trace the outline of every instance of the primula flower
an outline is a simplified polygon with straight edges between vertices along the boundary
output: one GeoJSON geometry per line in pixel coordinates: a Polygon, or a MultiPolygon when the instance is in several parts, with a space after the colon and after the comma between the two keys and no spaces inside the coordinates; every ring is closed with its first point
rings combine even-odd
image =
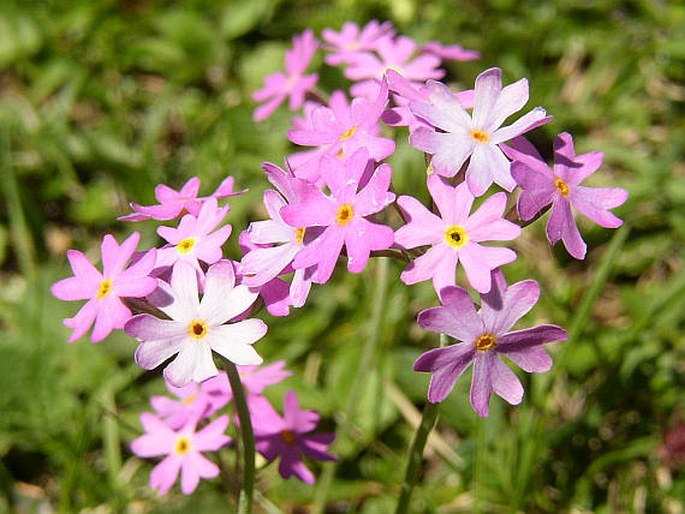
{"type": "Polygon", "coordinates": [[[293,268],[298,269],[318,265],[316,283],[324,283],[330,278],[343,247],[347,250],[349,272],[358,273],[364,269],[372,251],[390,248],[393,242],[393,232],[390,227],[370,222],[366,217],[381,211],[394,200],[395,194],[388,192],[392,169],[386,164],[380,165],[365,185],[358,191],[362,178],[370,163],[366,150],[360,149],[344,163],[334,157],[324,156],[321,168],[322,178],[331,191],[331,197],[314,188],[308,188],[298,191],[300,202],[283,207],[281,214],[284,220],[293,227],[325,227],[321,235],[304,247],[293,259],[293,268]]]}
{"type": "Polygon", "coordinates": [[[177,228],[162,226],[157,228],[157,233],[170,244],[158,250],[157,268],[163,268],[172,266],[179,262],[184,262],[190,264],[196,269],[198,276],[202,275],[200,261],[210,265],[222,259],[222,246],[231,234],[232,228],[229,224],[217,229],[218,225],[223,222],[229,207],[218,208],[216,198],[209,198],[203,203],[197,216],[188,213],[181,219],[177,228]]]}
{"type": "Polygon", "coordinates": [[[586,252],[586,245],[581,236],[573,216],[572,207],[599,225],[606,228],[616,228],[622,225],[622,220],[608,211],[623,204],[628,199],[628,192],[620,188],[597,188],[581,186],[581,182],[596,171],[602,165],[603,157],[602,152],[592,152],[576,156],[572,136],[567,133],[562,133],[554,140],[554,167],[550,169],[534,147],[523,138],[517,138],[513,149],[506,149],[507,154],[514,160],[512,164],[512,175],[522,190],[518,202],[518,212],[522,219],[530,220],[551,204],[551,213],[546,228],[547,237],[552,246],[561,240],[570,254],[577,259],[584,259],[586,252]]]}
{"type": "Polygon", "coordinates": [[[150,487],[157,490],[160,496],[166,494],[174,484],[180,471],[181,475],[181,491],[188,496],[195,490],[201,478],[213,478],[219,475],[219,467],[203,456],[201,452],[216,451],[227,445],[231,440],[225,433],[229,420],[227,415],[221,416],[196,432],[196,426],[199,418],[197,416],[189,417],[186,423],[176,431],[157,417],[149,413],[142,413],[140,419],[146,433],[132,441],[131,448],[135,455],[146,458],[150,457],[167,456],[153,468],[150,477],[150,487]]]}
{"type": "Polygon", "coordinates": [[[330,53],[324,58],[326,63],[333,66],[348,62],[360,51],[366,51],[375,50],[380,39],[394,36],[394,30],[391,23],[388,21],[380,23],[374,19],[361,29],[355,22],[345,22],[340,32],[336,32],[329,28],[322,30],[322,39],[328,44],[323,47],[330,53]]]}
{"type": "Polygon", "coordinates": [[[286,52],[285,61],[286,74],[280,72],[269,75],[265,79],[264,87],[253,94],[253,99],[258,102],[265,102],[255,110],[252,118],[256,121],[261,121],[269,117],[285,99],[289,97],[289,110],[296,110],[302,107],[306,93],[312,90],[318,81],[318,74],[303,75],[319,45],[311,29],[307,29],[304,33],[293,38],[293,47],[286,52]]]}
{"type": "Polygon", "coordinates": [[[481,196],[493,182],[511,192],[516,184],[510,173],[510,164],[498,145],[549,121],[544,109],[538,107],[529,112],[507,127],[500,128],[505,120],[524,106],[529,96],[527,79],[522,79],[502,89],[501,69],[491,68],[480,74],[475,81],[475,103],[470,116],[446,85],[432,80],[428,85],[430,92],[428,101],[410,103],[410,108],[414,115],[423,119],[440,131],[420,127],[410,135],[410,144],[432,155],[432,167],[440,175],[451,177],[455,175],[470,156],[470,160],[466,171],[466,179],[472,193],[476,196],[481,196]]]}
{"type": "Polygon", "coordinates": [[[443,181],[440,176],[433,174],[428,177],[428,189],[442,217],[431,212],[413,196],[400,196],[397,202],[410,220],[395,233],[395,243],[408,249],[426,245],[432,245],[425,254],[413,261],[401,275],[401,279],[408,285],[431,279],[436,291],[455,284],[456,266],[460,262],[471,285],[481,293],[489,292],[491,285],[491,270],[515,260],[516,255],[513,250],[506,248],[483,246],[478,243],[493,240],[505,241],[514,239],[520,235],[520,226],[501,218],[508,199],[504,192],[497,193],[488,198],[473,214],[469,215],[474,199],[465,182],[453,187],[443,181]]]}
{"type": "Polygon", "coordinates": [[[446,46],[437,41],[429,41],[420,46],[420,52],[434,55],[443,60],[466,61],[476,60],[480,58],[480,52],[473,50],[464,49],[461,45],[455,44],[446,46]]]}
{"type": "Polygon", "coordinates": [[[125,325],[126,333],[142,342],[135,352],[136,363],[145,369],[152,370],[173,356],[177,356],[164,370],[164,378],[175,387],[182,387],[192,381],[201,382],[218,374],[217,369],[212,357],[212,351],[239,365],[257,365],[263,361],[251,345],[266,333],[268,327],[259,319],[247,319],[227,324],[225,323],[246,311],[256,299],[257,294],[252,292],[244,285],[235,286],[234,266],[226,260],[212,265],[207,272],[203,298],[198,301],[198,280],[192,267],[181,261],[174,266],[170,284],[159,281],[158,292],[147,298],[171,319],[160,319],[149,314],[141,314],[133,317],[125,325]]]}
{"type": "Polygon", "coordinates": [[[441,62],[440,58],[430,54],[416,55],[417,45],[410,37],[400,36],[396,38],[382,38],[378,41],[374,52],[359,52],[351,57],[343,75],[354,81],[362,81],[353,85],[350,90],[354,96],[373,98],[377,96],[380,82],[387,70],[394,70],[411,82],[418,86],[429,79],[440,79],[445,75],[445,71],[439,68],[441,62]]]}
{"type": "Polygon", "coordinates": [[[381,161],[393,153],[396,145],[393,140],[378,136],[380,119],[388,100],[388,86],[383,78],[377,98],[372,102],[363,98],[355,98],[350,105],[342,91],[333,92],[328,107],[321,106],[311,111],[311,128],[303,130],[288,130],[288,139],[294,143],[303,146],[316,146],[317,150],[294,155],[288,160],[296,176],[316,183],[320,175],[319,171],[321,158],[326,155],[334,156],[345,159],[361,148],[366,148],[371,159],[381,161]]]}
{"type": "Polygon", "coordinates": [[[167,382],[166,386],[170,393],[176,396],[177,400],[164,396],[152,396],[150,402],[157,415],[167,423],[172,429],[177,429],[186,424],[188,418],[195,416],[199,419],[207,418],[228,404],[231,397],[231,391],[225,372],[219,372],[219,374],[200,383],[192,382],[182,387],[177,387],[167,382]]]}
{"type": "Polygon", "coordinates": [[[273,461],[280,455],[279,474],[286,479],[293,475],[307,484],[314,484],[314,476],[301,459],[303,455],[316,460],[325,461],[337,460],[333,456],[327,453],[328,446],[333,442],[334,433],[324,433],[312,434],[319,420],[319,414],[312,410],[301,410],[295,391],[288,391],[285,396],[283,418],[276,412],[266,399],[262,397],[255,397],[250,400],[250,409],[256,442],[255,447],[268,461],[273,461]]]}
{"type": "Polygon", "coordinates": [[[183,214],[189,213],[197,217],[203,202],[210,198],[222,199],[243,194],[246,190],[233,192],[234,182],[233,177],[227,177],[210,197],[198,197],[200,182],[199,177],[191,177],[178,192],[163,184],[158,185],[155,189],[155,196],[159,203],[158,205],[144,206],[134,203],[129,204],[135,213],[117,218],[121,221],[139,221],[151,219],[162,221],[172,220],[183,214]]]}
{"type": "Polygon", "coordinates": [[[130,310],[121,301],[121,297],[145,297],[157,287],[157,280],[149,276],[155,264],[156,253],[154,249],[147,252],[134,264],[125,269],[126,264],[132,256],[140,239],[140,234],[136,231],[119,246],[112,234],[105,235],[101,244],[101,255],[103,266],[103,273],[99,272],[81,251],[69,250],[67,254],[74,276],[60,280],[51,286],[51,293],[59,299],[67,301],[88,300],[74,317],[65,319],[63,323],[73,331],[68,341],[73,342],[83,336],[94,323],[91,341],[95,343],[101,341],[115,329],[121,329],[132,314],[130,310]]]}
{"type": "Polygon", "coordinates": [[[442,289],[440,295],[442,306],[427,309],[418,314],[418,324],[426,330],[445,334],[462,342],[446,347],[433,349],[420,356],[414,365],[414,371],[432,372],[428,396],[429,401],[433,403],[444,401],[461,375],[473,362],[473,375],[470,396],[472,406],[481,417],[488,417],[489,397],[493,391],[514,406],[521,402],[524,390],[517,376],[500,358],[504,356],[527,372],[536,373],[548,371],[552,365],[552,360],[541,345],[549,342],[567,340],[567,332],[556,325],[540,325],[532,328],[509,332],[516,322],[531,310],[539,298],[539,286],[534,280],[526,280],[507,287],[502,274],[498,272],[493,274],[493,287],[490,293],[481,296],[482,301],[481,310],[477,312],[468,292],[461,287],[453,286],[442,289]]]}

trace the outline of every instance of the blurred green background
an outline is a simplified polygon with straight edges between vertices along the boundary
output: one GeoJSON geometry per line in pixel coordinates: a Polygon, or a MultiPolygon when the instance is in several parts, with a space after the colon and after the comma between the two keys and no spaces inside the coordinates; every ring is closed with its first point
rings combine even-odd
{"type": "MultiPolygon", "coordinates": [[[[265,123],[253,124],[251,95],[267,74],[279,70],[293,34],[307,29],[340,28],[344,21],[391,20],[400,34],[480,50],[481,61],[448,64],[448,80],[465,88],[485,67],[501,66],[507,83],[526,76],[531,82],[531,105],[542,105],[556,118],[532,137],[547,150],[557,132],[572,132],[579,152],[603,150],[606,162],[591,185],[627,187],[631,199],[617,211],[626,226],[614,232],[581,222],[581,230],[591,249],[585,262],[573,261],[562,248],[548,249],[542,220],[530,227],[516,244],[520,259],[505,270],[510,281],[531,277],[541,282],[542,299],[526,323],[552,322],[570,329],[570,341],[550,346],[556,366],[548,375],[521,376],[528,391],[517,409],[493,397],[490,419],[480,420],[468,404],[469,372],[441,407],[437,430],[427,449],[420,487],[414,493],[413,512],[653,512],[682,513],[685,494],[685,272],[682,255],[685,238],[685,7],[679,2],[648,1],[420,0],[203,0],[1,1],[0,10],[0,512],[231,512],[230,494],[217,482],[203,483],[191,498],[176,489],[160,499],[146,486],[152,463],[133,458],[127,444],[142,431],[136,417],[148,407],[148,396],[164,392],[161,378],[138,369],[131,358],[136,342],[118,333],[96,346],[83,339],[70,346],[61,320],[74,314],[79,306],[56,301],[49,293],[50,284],[70,274],[64,253],[77,247],[97,261],[101,236],[109,232],[120,238],[132,228],[114,220],[129,211],[128,202],[153,203],[153,187],[160,182],[177,187],[194,175],[203,179],[202,194],[211,192],[228,173],[250,193],[233,200],[230,220],[236,236],[251,220],[264,218],[260,195],[267,185],[259,166],[263,160],[279,163],[293,150],[285,136],[292,115],[283,109],[265,123]]],[[[437,303],[429,283],[407,288],[398,279],[402,264],[373,262],[360,277],[340,271],[327,286],[315,288],[308,304],[285,319],[265,318],[271,330],[257,348],[267,360],[286,359],[294,375],[271,393],[278,400],[286,389],[297,389],[304,407],[320,409],[327,431],[348,420],[334,448],[340,458],[326,501],[318,488],[279,479],[273,465],[259,475],[256,512],[308,512],[315,501],[329,513],[392,511],[402,481],[407,449],[426,394],[428,377],[410,371],[414,358],[438,342],[414,324],[417,311],[437,303]],[[373,365],[364,371],[354,412],[343,415],[365,344],[374,352],[373,365]]],[[[391,159],[398,193],[418,190],[423,179],[422,156],[399,137],[399,150],[391,159]]],[[[323,89],[342,85],[341,73],[321,70],[323,89]]],[[[154,224],[136,224],[148,246],[155,245],[154,224]]],[[[226,254],[239,258],[233,236],[226,254]]]]}

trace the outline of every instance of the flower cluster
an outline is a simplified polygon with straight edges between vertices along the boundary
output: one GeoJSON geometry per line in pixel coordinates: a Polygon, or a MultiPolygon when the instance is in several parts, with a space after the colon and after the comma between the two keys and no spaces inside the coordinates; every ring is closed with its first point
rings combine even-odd
{"type": "Polygon", "coordinates": [[[596,188],[579,185],[602,165],[601,152],[576,155],[571,134],[561,133],[554,142],[554,164],[550,168],[524,134],[553,120],[542,107],[535,107],[508,123],[529,101],[529,85],[525,78],[504,86],[500,68],[490,68],[477,75],[473,89],[456,90],[438,80],[446,76],[442,61],[478,59],[478,52],[434,42],[419,43],[397,34],[391,24],[372,22],[363,27],[347,22],[340,31],[324,29],[321,43],[310,29],[295,37],[285,59],[285,73],[270,74],[253,98],[259,103],[253,119],[264,121],[287,100],[289,109],[298,112],[286,137],[299,148],[285,158],[284,168],[268,162],[261,165],[271,186],[262,196],[268,219],[255,221],[239,234],[240,259],[227,259],[222,248],[234,230],[224,221],[231,208],[223,202],[235,195],[233,178],[228,176],[212,195],[199,197],[199,179],[191,178],[178,192],[162,184],[156,190],[157,206],[130,205],[134,212],[119,219],[129,221],[179,222],[156,229],[164,244],[136,254],[140,236],[136,231],[120,245],[108,234],[102,242],[102,273],[80,252],[71,249],[67,255],[75,276],[54,283],[52,293],[62,300],[88,300],[78,313],[63,322],[73,330],[69,342],[81,338],[94,326],[90,340],[101,341],[114,329],[121,329],[140,342],[134,360],[148,371],[167,363],[163,375],[178,401],[157,397],[152,400],[156,413],[140,417],[147,434],[133,442],[133,451],[140,456],[169,456],[154,469],[150,485],[166,493],[181,470],[183,492],[194,491],[200,478],[216,476],[218,469],[200,454],[227,446],[228,416],[206,421],[231,400],[232,392],[213,361],[215,355],[240,366],[259,452],[270,462],[280,455],[280,474],[314,482],[300,455],[327,461],[332,434],[311,434],[319,419],[315,411],[302,410],[294,393],[286,394],[282,416],[261,394],[265,386],[285,377],[282,367],[255,368],[263,360],[252,346],[268,331],[264,321],[251,317],[262,303],[272,316],[285,316],[306,304],[312,284],[325,285],[341,263],[352,273],[361,273],[374,255],[394,256],[406,265],[398,278],[408,286],[430,280],[442,305],[422,311],[417,318],[421,328],[453,337],[458,343],[427,351],[416,360],[414,370],[432,373],[428,401],[442,402],[472,362],[471,402],[478,415],[487,416],[492,391],[513,405],[522,402],[523,386],[500,355],[529,372],[544,372],[552,366],[543,344],[567,339],[566,331],[553,324],[511,331],[537,301],[541,291],[533,279],[507,285],[502,268],[518,257],[511,244],[528,225],[551,209],[546,235],[552,245],[561,240],[573,258],[584,259],[587,250],[575,222],[574,209],[603,227],[617,228],[622,221],[609,211],[627,201],[627,192],[619,188],[596,188]],[[428,162],[425,184],[432,203],[424,205],[416,191],[395,193],[392,168],[386,161],[397,149],[390,127],[407,127],[410,145],[417,149],[417,163],[428,162]],[[327,95],[316,89],[319,75],[306,73],[317,51],[323,51],[326,65],[343,67],[343,75],[352,81],[349,92],[338,90],[327,95]],[[468,287],[480,295],[480,308],[472,302],[468,287]]]}
{"type": "MultiPolygon", "coordinates": [[[[143,412],[140,417],[145,433],[131,443],[132,452],[141,457],[165,457],[153,469],[150,476],[150,487],[162,495],[168,492],[181,473],[181,489],[184,494],[191,494],[196,488],[201,478],[213,478],[219,474],[219,467],[201,453],[217,451],[232,443],[226,433],[230,420],[226,414],[211,418],[232,401],[232,394],[226,374],[221,372],[215,376],[200,383],[194,382],[179,388],[166,381],[169,392],[175,397],[155,396],[150,399],[155,413],[143,412]]],[[[292,390],[286,393],[282,417],[263,394],[268,386],[279,383],[292,373],[284,369],[285,362],[279,361],[267,366],[238,366],[241,382],[247,392],[251,419],[256,436],[256,449],[270,462],[280,457],[279,472],[284,479],[293,475],[306,483],[314,483],[313,475],[302,460],[302,456],[324,461],[334,459],[326,451],[333,439],[333,433],[314,433],[319,418],[317,412],[300,410],[296,394],[292,390]]]]}

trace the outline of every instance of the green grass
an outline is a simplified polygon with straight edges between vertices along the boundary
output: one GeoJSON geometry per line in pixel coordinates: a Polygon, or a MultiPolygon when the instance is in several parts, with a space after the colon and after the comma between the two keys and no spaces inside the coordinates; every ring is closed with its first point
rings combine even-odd
{"type": "MultiPolygon", "coordinates": [[[[581,229],[590,249],[586,261],[573,261],[561,247],[550,251],[544,237],[544,220],[533,224],[516,247],[520,259],[506,268],[509,281],[532,277],[540,282],[543,297],[526,322],[552,322],[570,329],[570,341],[551,345],[556,367],[549,375],[521,376],[527,391],[523,404],[515,409],[494,397],[489,420],[480,420],[468,404],[469,374],[441,406],[434,439],[429,440],[411,512],[681,512],[685,495],[685,476],[682,467],[668,468],[658,456],[663,434],[683,416],[685,371],[685,163],[685,6],[645,0],[595,2],[463,1],[455,11],[452,0],[225,1],[84,0],[23,2],[8,0],[0,11],[0,489],[0,511],[32,513],[46,506],[57,512],[231,512],[231,498],[216,482],[203,483],[191,498],[175,490],[160,499],[146,486],[152,463],[133,457],[127,445],[142,431],[137,416],[148,408],[148,396],[164,391],[161,378],[136,367],[131,357],[136,343],[119,333],[96,346],[82,340],[70,346],[61,320],[74,314],[77,305],[59,302],[49,294],[49,285],[70,273],[63,253],[73,247],[95,257],[103,233],[125,234],[129,228],[114,218],[129,212],[127,202],[151,203],[157,182],[178,186],[196,174],[208,193],[229,173],[250,193],[231,202],[230,221],[237,235],[251,220],[264,218],[260,194],[267,186],[260,168],[261,161],[280,163],[292,150],[285,136],[291,116],[283,110],[261,125],[251,122],[251,95],[268,73],[278,70],[292,35],[307,28],[340,27],[342,20],[390,19],[400,32],[422,41],[438,40],[480,50],[481,61],[448,64],[450,82],[466,86],[486,67],[501,66],[507,83],[525,76],[530,80],[531,105],[543,105],[556,119],[534,133],[535,142],[546,149],[559,131],[573,132],[578,151],[603,150],[606,162],[592,185],[628,188],[631,199],[617,211],[626,226],[615,232],[582,222],[581,229]]],[[[326,429],[340,429],[335,448],[340,460],[329,473],[328,490],[280,479],[274,465],[258,473],[256,504],[262,512],[306,512],[317,501],[331,512],[391,512],[399,494],[416,417],[425,402],[428,378],[410,370],[419,352],[437,345],[437,336],[417,329],[416,312],[437,302],[429,284],[407,287],[398,280],[403,265],[390,261],[385,272],[374,262],[360,277],[337,271],[331,283],[315,289],[306,307],[281,320],[268,317],[269,335],[257,345],[266,360],[285,359],[295,374],[271,393],[279,399],[288,388],[298,390],[303,407],[321,410],[326,429]],[[352,417],[340,417],[350,401],[357,402],[352,417]],[[382,296],[376,286],[380,274],[388,274],[382,296]]],[[[399,192],[418,191],[423,171],[419,153],[402,145],[391,160],[399,192]]],[[[322,75],[323,89],[344,84],[339,73],[322,75]]],[[[154,225],[138,225],[146,244],[155,245],[154,225]]],[[[232,237],[226,252],[237,258],[237,243],[232,237]]]]}

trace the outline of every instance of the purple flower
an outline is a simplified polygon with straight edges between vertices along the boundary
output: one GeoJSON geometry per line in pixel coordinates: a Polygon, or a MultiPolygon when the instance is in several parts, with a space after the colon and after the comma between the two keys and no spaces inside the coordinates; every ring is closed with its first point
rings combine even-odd
{"type": "Polygon", "coordinates": [[[358,191],[364,174],[370,163],[366,150],[360,149],[344,163],[334,157],[324,156],[321,168],[322,178],[331,191],[331,196],[327,196],[317,189],[309,187],[298,192],[299,202],[282,208],[281,213],[284,220],[293,227],[325,227],[322,234],[305,246],[294,258],[293,267],[297,269],[318,265],[316,281],[324,284],[330,277],[343,247],[347,250],[349,272],[358,273],[364,269],[372,251],[386,249],[393,245],[393,232],[390,227],[370,222],[366,217],[381,211],[394,200],[395,194],[388,192],[392,169],[386,164],[380,165],[365,185],[358,191]]]}
{"type": "Polygon", "coordinates": [[[334,92],[330,100],[329,107],[319,106],[311,111],[311,124],[309,128],[288,131],[288,139],[298,145],[319,147],[314,151],[292,156],[289,160],[296,176],[316,183],[320,175],[319,171],[321,159],[327,155],[345,159],[361,148],[366,148],[371,159],[381,161],[393,153],[396,145],[393,140],[377,136],[380,130],[379,121],[388,100],[388,90],[386,81],[382,79],[380,91],[376,99],[372,102],[362,98],[354,98],[350,106],[341,90],[334,92]]]}
{"type": "Polygon", "coordinates": [[[304,482],[310,484],[315,482],[314,476],[301,459],[303,455],[313,459],[324,461],[337,460],[326,451],[334,438],[334,433],[324,433],[312,434],[319,420],[319,414],[312,410],[301,410],[295,391],[288,391],[285,396],[283,418],[276,412],[267,400],[262,397],[251,397],[250,402],[250,409],[256,442],[256,449],[269,461],[273,461],[280,455],[279,474],[286,479],[293,475],[304,482]]]}
{"type": "Polygon", "coordinates": [[[187,422],[177,430],[172,429],[159,418],[149,413],[142,413],[140,419],[146,433],[132,441],[131,448],[134,454],[140,457],[148,457],[167,456],[153,468],[150,477],[150,487],[158,490],[160,496],[168,492],[181,472],[181,489],[184,494],[191,494],[196,488],[201,478],[213,478],[219,475],[219,467],[203,456],[201,452],[216,451],[227,445],[231,440],[225,433],[229,420],[227,415],[221,416],[196,432],[196,426],[199,418],[196,416],[188,418],[187,422]]]}
{"type": "Polygon", "coordinates": [[[218,374],[217,368],[212,358],[212,351],[239,365],[256,365],[263,361],[251,346],[266,333],[267,327],[261,320],[247,319],[227,324],[225,323],[246,311],[256,299],[257,294],[252,292],[244,285],[235,286],[234,266],[225,260],[211,266],[207,272],[204,296],[198,301],[198,281],[194,269],[182,261],[174,266],[170,285],[160,280],[158,290],[148,299],[171,319],[160,319],[148,314],[142,314],[132,317],[125,325],[126,333],[142,342],[135,352],[136,363],[145,369],[152,370],[175,355],[175,359],[164,369],[164,378],[175,387],[182,387],[192,381],[201,382],[218,374]]]}
{"type": "Polygon", "coordinates": [[[293,48],[286,52],[285,61],[286,73],[275,73],[266,77],[264,87],[253,94],[253,99],[258,102],[265,102],[255,110],[252,118],[256,121],[261,121],[269,117],[285,99],[289,97],[289,110],[296,110],[302,107],[306,93],[314,88],[318,80],[318,74],[303,75],[319,45],[311,29],[307,29],[304,33],[293,38],[293,48]]]}
{"type": "Polygon", "coordinates": [[[575,154],[572,136],[567,133],[561,133],[554,141],[554,167],[550,169],[534,147],[523,138],[517,138],[514,142],[514,148],[504,149],[513,160],[512,167],[512,175],[522,190],[518,202],[519,215],[525,220],[530,220],[546,207],[552,205],[551,213],[546,228],[547,237],[552,246],[561,239],[568,252],[577,259],[584,259],[586,252],[586,245],[581,236],[573,216],[572,207],[599,225],[606,228],[616,228],[622,225],[622,221],[608,210],[624,204],[628,197],[628,192],[620,188],[597,188],[581,186],[581,182],[596,171],[602,165],[603,157],[602,152],[592,152],[580,155],[575,154]]]}
{"type": "Polygon", "coordinates": [[[514,239],[520,235],[520,227],[502,218],[507,199],[504,192],[493,194],[470,216],[470,212],[474,199],[465,182],[453,188],[437,175],[433,174],[428,179],[428,189],[442,217],[433,214],[415,198],[410,196],[399,196],[398,203],[410,220],[395,233],[395,242],[408,249],[431,244],[427,252],[413,261],[401,275],[401,279],[408,285],[432,279],[436,291],[455,284],[456,266],[460,261],[471,286],[481,293],[489,292],[491,285],[491,270],[515,260],[516,254],[512,249],[479,245],[483,241],[497,240],[504,241],[514,239]]]}
{"type": "Polygon", "coordinates": [[[429,41],[421,46],[420,51],[423,53],[431,54],[436,56],[443,60],[466,61],[476,60],[480,58],[480,52],[473,50],[468,50],[457,44],[446,46],[437,41],[429,41]]]}
{"type": "Polygon", "coordinates": [[[144,206],[134,203],[129,204],[135,213],[117,218],[121,221],[140,221],[150,219],[165,221],[174,219],[183,214],[189,213],[197,217],[203,202],[210,198],[221,199],[242,194],[246,191],[233,192],[234,182],[233,177],[227,177],[210,197],[198,197],[200,182],[199,178],[193,177],[186,182],[178,192],[165,185],[161,184],[155,188],[155,196],[159,203],[158,205],[144,206]]]}
{"type": "Polygon", "coordinates": [[[445,334],[462,342],[446,347],[433,349],[420,356],[414,364],[414,371],[432,372],[428,396],[429,401],[433,403],[444,401],[459,378],[473,362],[473,375],[470,396],[472,406],[480,416],[487,417],[490,396],[493,391],[514,406],[521,402],[524,390],[517,377],[501,358],[502,354],[527,372],[536,373],[548,371],[553,363],[541,344],[568,339],[566,331],[555,325],[540,325],[532,328],[509,332],[516,322],[531,310],[539,298],[539,286],[534,280],[526,280],[507,287],[501,272],[495,272],[493,276],[493,287],[490,293],[481,296],[482,303],[480,312],[477,311],[467,291],[457,286],[444,288],[440,293],[442,306],[427,309],[418,314],[418,324],[426,330],[445,334]]]}
{"type": "Polygon", "coordinates": [[[91,337],[92,342],[100,342],[114,329],[121,329],[131,316],[131,312],[121,301],[121,297],[144,297],[156,288],[157,280],[149,276],[155,264],[156,253],[154,249],[147,252],[134,264],[125,269],[126,264],[132,256],[140,239],[140,234],[136,231],[119,246],[113,236],[108,234],[104,236],[101,246],[103,269],[102,274],[91,264],[82,252],[70,249],[67,254],[74,276],[59,281],[52,285],[51,292],[58,299],[67,301],[88,300],[74,317],[65,319],[64,324],[73,330],[68,342],[73,342],[81,337],[95,324],[91,337]]]}
{"type": "Polygon", "coordinates": [[[509,126],[500,128],[505,120],[523,107],[528,100],[528,81],[524,78],[502,89],[501,69],[491,68],[480,74],[475,81],[475,105],[470,116],[446,85],[432,81],[427,85],[431,90],[429,101],[409,103],[414,116],[421,117],[440,131],[436,131],[426,128],[418,128],[410,137],[410,143],[433,156],[432,163],[433,169],[440,175],[451,177],[455,175],[470,156],[470,160],[466,172],[466,179],[472,193],[476,196],[481,196],[493,182],[510,191],[517,185],[510,174],[510,164],[498,145],[549,121],[544,109],[537,107],[509,126]]]}
{"type": "Polygon", "coordinates": [[[200,261],[210,265],[222,259],[222,246],[231,234],[232,228],[229,224],[217,229],[218,225],[223,222],[229,207],[218,208],[216,198],[208,198],[202,205],[197,217],[191,214],[187,214],[181,219],[177,228],[162,226],[157,228],[157,233],[170,244],[158,250],[157,268],[171,267],[180,261],[190,264],[196,269],[198,276],[202,275],[200,261]]]}
{"type": "Polygon", "coordinates": [[[355,22],[345,22],[339,33],[329,28],[322,30],[322,37],[328,44],[324,46],[324,49],[330,52],[325,58],[325,62],[332,66],[336,66],[340,64],[349,62],[358,52],[363,51],[375,50],[380,39],[394,36],[394,30],[391,23],[388,21],[380,23],[374,19],[361,29],[355,22]]]}

